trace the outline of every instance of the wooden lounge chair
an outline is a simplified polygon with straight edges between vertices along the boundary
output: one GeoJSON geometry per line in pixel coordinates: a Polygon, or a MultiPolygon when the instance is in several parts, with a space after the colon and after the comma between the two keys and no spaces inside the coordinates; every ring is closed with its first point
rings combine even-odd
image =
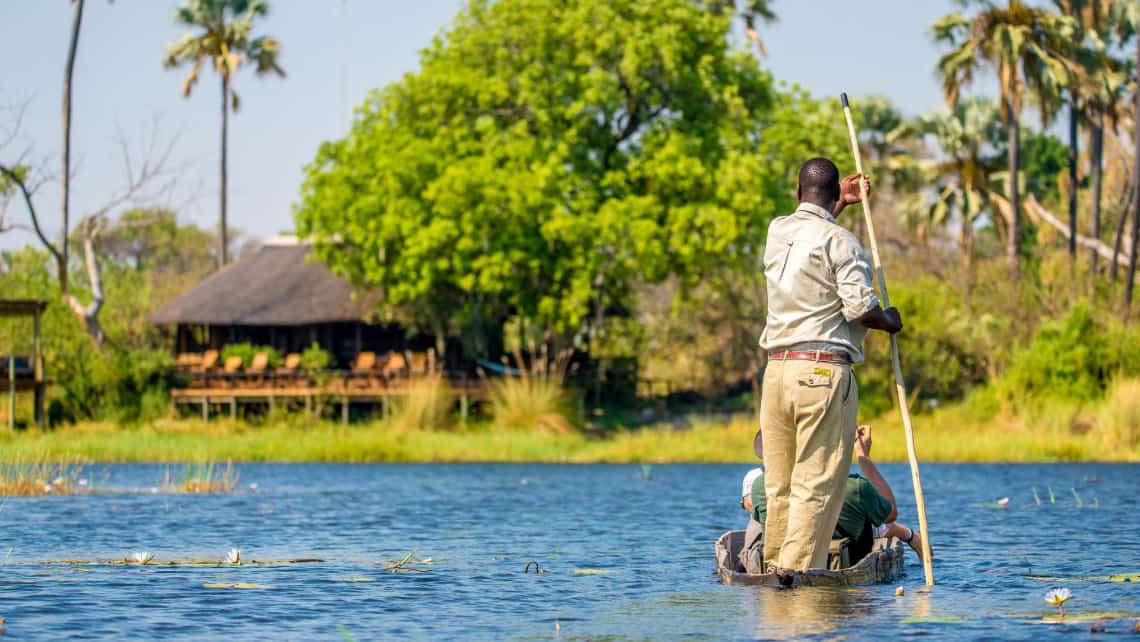
{"type": "Polygon", "coordinates": [[[300,365],[301,357],[299,353],[290,353],[285,356],[282,367],[274,369],[273,378],[273,383],[274,387],[282,387],[286,388],[299,387],[304,387],[308,384],[307,379],[301,376],[300,371],[300,365]]]}
{"type": "Polygon", "coordinates": [[[376,353],[370,351],[366,351],[358,354],[354,360],[347,381],[349,388],[363,389],[378,388],[383,386],[378,376],[377,359],[376,353]]]}
{"type": "Polygon", "coordinates": [[[429,356],[425,351],[420,353],[408,353],[407,357],[408,369],[408,374],[413,377],[420,376],[426,376],[429,372],[429,356]]]}
{"type": "Polygon", "coordinates": [[[262,387],[267,383],[268,361],[268,352],[258,352],[253,357],[250,364],[245,368],[243,373],[246,379],[245,383],[252,387],[262,387]]]}
{"type": "Polygon", "coordinates": [[[240,356],[235,355],[226,358],[223,363],[221,377],[217,379],[218,383],[218,387],[230,387],[236,375],[240,372],[243,361],[240,356]]]}
{"type": "Polygon", "coordinates": [[[218,366],[219,352],[212,349],[202,353],[192,371],[191,384],[192,387],[208,387],[210,383],[209,379],[215,374],[218,366]]]}
{"type": "Polygon", "coordinates": [[[408,361],[404,354],[397,352],[389,352],[386,357],[381,370],[382,374],[387,378],[399,377],[407,374],[408,361]]]}

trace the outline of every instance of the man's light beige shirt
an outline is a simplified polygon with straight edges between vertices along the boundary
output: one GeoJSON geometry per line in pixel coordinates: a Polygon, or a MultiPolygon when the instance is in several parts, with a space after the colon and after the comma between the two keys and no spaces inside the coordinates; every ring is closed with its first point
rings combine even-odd
{"type": "Polygon", "coordinates": [[[830,212],[812,203],[801,203],[793,214],[777,218],[770,224],[764,256],[768,298],[767,322],[760,340],[761,347],[768,351],[792,349],[845,349],[855,363],[863,360],[861,345],[867,330],[857,319],[880,304],[873,290],[871,264],[858,239],[849,231],[838,225],[830,212]]]}

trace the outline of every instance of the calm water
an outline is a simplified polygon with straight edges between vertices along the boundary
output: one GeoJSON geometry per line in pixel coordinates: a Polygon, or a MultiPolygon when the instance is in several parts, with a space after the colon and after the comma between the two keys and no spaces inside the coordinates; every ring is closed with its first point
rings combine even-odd
{"type": "MultiPolygon", "coordinates": [[[[653,466],[647,481],[636,466],[481,465],[240,465],[242,493],[213,496],[110,494],[81,497],[10,498],[0,511],[0,611],[11,639],[105,638],[326,639],[456,639],[837,639],[931,636],[935,639],[1082,639],[1090,636],[1088,623],[1058,626],[1029,623],[1049,611],[1041,597],[1051,586],[1066,585],[1077,595],[1066,610],[1072,615],[1101,611],[1140,615],[1140,583],[1034,580],[1026,574],[1071,578],[1140,572],[1140,465],[925,465],[923,471],[934,535],[938,587],[922,592],[922,567],[908,550],[905,597],[894,597],[895,586],[841,590],[807,589],[784,591],[718,585],[713,576],[712,541],[724,530],[741,526],[744,516],[736,501],[745,466],[653,466]],[[325,563],[274,567],[74,567],[44,564],[49,561],[120,559],[134,551],[151,551],[159,559],[221,559],[231,545],[240,548],[245,561],[321,557],[325,563]],[[386,573],[383,567],[414,549],[418,557],[436,560],[425,573],[386,573]],[[208,589],[202,584],[240,582],[270,585],[270,589],[208,589]],[[533,559],[550,574],[523,574],[524,565],[533,559]],[[1006,495],[1012,501],[1006,510],[982,506],[1006,495]],[[1036,486],[1046,504],[1034,505],[1032,487],[1036,486]],[[574,574],[580,569],[605,569],[608,574],[574,574]],[[1056,493],[1056,504],[1049,504],[1047,485],[1056,493]],[[1087,505],[1078,508],[1073,488],[1087,505]]],[[[166,470],[160,465],[89,467],[86,475],[101,489],[150,488],[166,470]]],[[[915,522],[907,467],[883,467],[901,501],[903,523],[915,522]]],[[[1110,623],[1110,631],[1131,628],[1131,621],[1110,623]]]]}

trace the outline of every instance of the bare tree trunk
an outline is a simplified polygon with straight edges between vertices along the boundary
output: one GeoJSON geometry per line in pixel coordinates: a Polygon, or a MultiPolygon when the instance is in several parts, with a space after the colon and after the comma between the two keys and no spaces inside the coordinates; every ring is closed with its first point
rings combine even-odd
{"type": "Polygon", "coordinates": [[[1068,213],[1070,269],[1074,269],[1076,256],[1077,220],[1077,195],[1079,190],[1077,165],[1079,152],[1078,125],[1079,110],[1075,102],[1075,98],[1071,98],[1072,102],[1069,111],[1069,136],[1070,140],[1068,173],[1069,177],[1069,192],[1068,213]]]}
{"type": "MultiPolygon", "coordinates": [[[[1091,151],[1092,159],[1092,205],[1091,212],[1092,224],[1091,237],[1096,240],[1100,240],[1101,232],[1101,205],[1103,170],[1103,142],[1104,138],[1103,119],[1103,114],[1098,113],[1092,132],[1091,151]]],[[[1091,271],[1094,277],[1097,271],[1098,256],[1095,250],[1091,252],[1091,271]]]]}
{"type": "Polygon", "coordinates": [[[1007,252],[1008,268],[1011,276],[1016,280],[1020,278],[1020,250],[1022,235],[1022,230],[1019,187],[1018,183],[1019,169],[1019,126],[1018,115],[1014,113],[1013,105],[1007,100],[1008,126],[1009,131],[1008,146],[1009,186],[1009,200],[1011,212],[1010,228],[1007,245],[1007,252]]]}
{"type": "Polygon", "coordinates": [[[88,218],[83,225],[83,243],[85,266],[91,291],[92,300],[90,304],[84,305],[75,297],[70,294],[65,294],[64,299],[68,306],[84,324],[86,330],[97,346],[102,346],[105,341],[105,335],[98,318],[104,303],[104,294],[100,268],[94,245],[95,239],[99,232],[100,221],[88,218]]]}
{"type": "Polygon", "coordinates": [[[1114,283],[1118,277],[1118,268],[1122,245],[1124,230],[1129,217],[1129,211],[1136,196],[1136,185],[1130,185],[1128,195],[1124,206],[1120,211],[1120,216],[1117,222],[1114,238],[1114,242],[1111,266],[1111,278],[1114,283]]]}
{"type": "Polygon", "coordinates": [[[962,254],[964,278],[964,292],[963,297],[968,309],[970,309],[973,277],[973,266],[974,240],[972,226],[972,222],[967,220],[963,220],[962,225],[962,230],[960,236],[960,242],[962,254]]]}
{"type": "Polygon", "coordinates": [[[219,232],[220,246],[219,256],[220,266],[224,267],[228,262],[228,232],[227,209],[227,170],[228,132],[229,86],[228,79],[223,73],[222,78],[222,102],[220,180],[220,228],[219,232]]]}
{"type": "MultiPolygon", "coordinates": [[[[1125,320],[1129,316],[1132,300],[1137,262],[1137,248],[1140,243],[1140,91],[1136,91],[1136,110],[1135,154],[1133,172],[1133,181],[1138,192],[1134,198],[1133,208],[1134,206],[1131,234],[1131,244],[1129,260],[1129,270],[1126,278],[1125,295],[1125,320]]],[[[1136,54],[1138,69],[1140,69],[1140,37],[1137,37],[1136,54]]]]}
{"type": "Polygon", "coordinates": [[[71,102],[72,92],[72,82],[84,5],[84,0],[71,0],[74,6],[73,21],[64,78],[62,116],[62,150],[61,159],[62,163],[61,184],[61,250],[58,260],[58,275],[62,296],[68,293],[69,224],[71,130],[72,108],[71,102]]]}

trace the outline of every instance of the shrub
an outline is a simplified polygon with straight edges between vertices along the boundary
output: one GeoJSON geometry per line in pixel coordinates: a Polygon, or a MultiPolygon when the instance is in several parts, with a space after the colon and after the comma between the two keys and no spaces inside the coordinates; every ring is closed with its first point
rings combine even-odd
{"type": "Polygon", "coordinates": [[[1098,431],[1106,447],[1117,450],[1132,450],[1140,446],[1140,379],[1119,379],[1111,385],[1097,417],[1098,431]]]}
{"type": "Polygon", "coordinates": [[[326,370],[331,362],[331,357],[329,353],[322,348],[315,341],[307,348],[300,353],[300,366],[301,370],[311,373],[318,372],[326,370]]]}
{"type": "Polygon", "coordinates": [[[421,430],[442,429],[448,427],[454,402],[448,382],[440,376],[435,375],[410,381],[408,392],[397,400],[393,424],[400,429],[411,430],[421,430]]]}
{"type": "Polygon", "coordinates": [[[489,398],[491,412],[496,424],[502,427],[519,430],[539,430],[557,433],[568,433],[575,430],[571,419],[574,415],[574,406],[565,388],[556,381],[543,377],[526,376],[522,377],[505,377],[492,383],[489,398]]]}
{"type": "Polygon", "coordinates": [[[241,357],[243,367],[248,367],[252,362],[255,355],[262,352],[267,353],[268,359],[268,366],[271,368],[277,368],[282,366],[284,360],[281,352],[270,346],[260,346],[245,342],[228,344],[222,349],[221,356],[223,361],[233,356],[237,356],[241,357]]]}
{"type": "Polygon", "coordinates": [[[1122,356],[1126,351],[1112,343],[1110,333],[1097,324],[1088,305],[1082,302],[1077,304],[1062,318],[1042,324],[1027,347],[1015,354],[1010,364],[999,381],[999,389],[1007,401],[1024,401],[1038,397],[1064,398],[1087,401],[1100,396],[1123,361],[1122,356]]]}

